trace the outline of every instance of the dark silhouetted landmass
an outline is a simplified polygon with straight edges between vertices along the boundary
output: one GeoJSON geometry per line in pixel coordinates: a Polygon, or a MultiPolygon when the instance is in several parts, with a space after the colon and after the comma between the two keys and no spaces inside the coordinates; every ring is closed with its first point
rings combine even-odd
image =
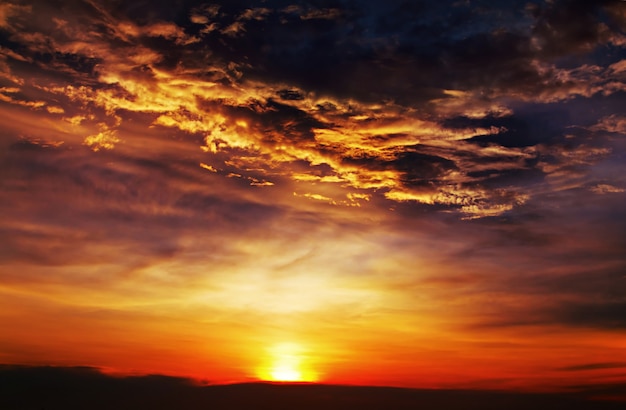
{"type": "MultiPolygon", "coordinates": [[[[531,394],[470,390],[435,390],[327,385],[317,384],[279,384],[263,383],[199,386],[186,379],[156,375],[132,377],[115,377],[104,375],[94,368],[82,367],[65,368],[51,367],[0,366],[0,410],[102,410],[106,409],[193,410],[237,409],[284,410],[290,409],[309,410],[381,409],[496,410],[548,409],[553,410],[615,410],[624,408],[625,402],[589,400],[581,392],[574,394],[531,394]]],[[[604,386],[591,393],[608,395],[626,392],[623,386],[604,386]]]]}

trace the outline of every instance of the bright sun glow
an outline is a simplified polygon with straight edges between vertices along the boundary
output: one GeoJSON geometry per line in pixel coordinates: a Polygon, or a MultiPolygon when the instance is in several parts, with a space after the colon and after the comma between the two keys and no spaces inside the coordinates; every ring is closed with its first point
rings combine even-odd
{"type": "Polygon", "coordinates": [[[298,381],[302,380],[302,375],[300,371],[292,365],[288,363],[284,363],[275,367],[271,371],[271,376],[273,380],[280,381],[298,381]]]}
{"type": "Polygon", "coordinates": [[[268,353],[266,361],[259,371],[260,378],[264,380],[288,382],[312,382],[318,380],[318,375],[311,369],[309,357],[303,347],[294,343],[280,343],[268,349],[268,353]]]}

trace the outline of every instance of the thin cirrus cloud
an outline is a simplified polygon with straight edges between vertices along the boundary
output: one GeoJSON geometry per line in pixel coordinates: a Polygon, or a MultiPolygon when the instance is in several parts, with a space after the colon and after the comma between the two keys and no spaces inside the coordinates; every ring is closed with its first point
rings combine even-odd
{"type": "MultiPolygon", "coordinates": [[[[329,352],[316,358],[331,380],[345,381],[359,372],[354,345],[370,353],[382,375],[362,375],[362,382],[437,386],[469,380],[503,379],[512,386],[560,385],[557,369],[574,369],[582,363],[618,363],[620,343],[601,339],[609,333],[624,331],[624,153],[625,33],[624,4],[612,1],[503,2],[488,7],[462,2],[419,3],[341,2],[196,2],[166,5],[92,1],[0,4],[0,111],[2,163],[1,291],[12,299],[14,313],[1,316],[4,326],[34,319],[52,305],[50,316],[72,316],[69,340],[80,340],[81,329],[98,329],[112,338],[99,353],[97,339],[77,364],[59,338],[48,349],[60,363],[130,369],[110,358],[125,344],[138,351],[154,337],[163,343],[163,366],[146,370],[198,375],[189,357],[201,355],[227,379],[248,377],[254,361],[253,345],[281,338],[300,338],[329,352]],[[147,335],[120,338],[112,322],[125,323],[124,314],[147,335]],[[200,347],[202,337],[219,339],[226,359],[221,361],[200,347]],[[574,335],[584,336],[545,364],[548,354],[574,335]],[[158,314],[177,322],[170,332],[156,323],[158,314]],[[173,348],[177,335],[193,341],[187,351],[173,348]],[[532,353],[533,359],[523,363],[518,353],[532,353]],[[423,371],[413,371],[414,361],[425,363],[423,371]]],[[[7,336],[1,361],[20,362],[23,342],[51,329],[42,325],[7,336]]],[[[46,362],[46,348],[33,342],[31,352],[46,362]]]]}

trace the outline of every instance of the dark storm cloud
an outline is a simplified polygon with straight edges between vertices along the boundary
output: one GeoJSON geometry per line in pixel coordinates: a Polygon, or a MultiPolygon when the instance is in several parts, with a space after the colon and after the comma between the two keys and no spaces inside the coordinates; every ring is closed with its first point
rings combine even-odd
{"type": "MultiPolygon", "coordinates": [[[[246,107],[229,107],[231,113],[235,116],[242,114],[253,122],[259,129],[262,133],[272,139],[276,138],[296,142],[312,141],[314,136],[314,130],[319,129],[328,128],[331,124],[326,124],[304,111],[295,107],[270,99],[263,103],[256,101],[252,102],[246,107]]],[[[280,97],[285,100],[298,100],[302,97],[295,98],[292,91],[285,99],[285,94],[281,94],[280,97]]]]}
{"type": "Polygon", "coordinates": [[[374,170],[394,170],[399,172],[402,183],[407,186],[418,186],[429,185],[429,183],[436,183],[440,177],[448,172],[457,169],[455,162],[442,157],[421,153],[419,145],[398,153],[389,153],[395,158],[391,159],[385,159],[364,155],[356,157],[347,156],[341,159],[345,164],[358,165],[374,170]]]}
{"type": "Polygon", "coordinates": [[[564,55],[589,51],[599,44],[605,43],[611,40],[612,30],[617,30],[621,28],[606,18],[606,6],[615,5],[619,1],[611,0],[590,1],[580,0],[562,0],[541,4],[531,4],[527,8],[536,21],[533,31],[534,36],[543,55],[560,57],[564,55]]]}
{"type": "Polygon", "coordinates": [[[300,100],[304,99],[304,97],[301,93],[296,90],[291,90],[286,89],[282,90],[279,90],[277,94],[278,94],[281,99],[286,100],[300,100]]]}
{"type": "Polygon", "coordinates": [[[486,128],[495,127],[502,130],[498,134],[477,135],[469,139],[468,141],[484,146],[490,144],[497,144],[506,147],[526,147],[535,145],[541,142],[548,142],[562,131],[562,121],[555,128],[555,122],[564,115],[563,111],[557,112],[547,112],[543,110],[539,113],[529,112],[527,113],[523,111],[515,115],[494,117],[493,115],[488,115],[483,118],[451,117],[444,120],[442,125],[451,128],[460,128],[477,127],[486,128]]]}
{"type": "MultiPolygon", "coordinates": [[[[247,76],[264,80],[287,81],[309,90],[371,101],[391,100],[410,105],[440,96],[443,88],[470,89],[474,87],[504,90],[522,89],[531,92],[534,87],[544,87],[552,81],[531,64],[545,49],[558,47],[562,54],[570,53],[569,44],[577,51],[581,42],[590,48],[605,44],[619,28],[602,23],[603,4],[577,1],[538,5],[525,9],[521,2],[509,2],[502,9],[456,3],[451,6],[429,2],[395,2],[384,6],[369,1],[358,5],[344,2],[316,2],[300,5],[287,2],[261,2],[257,4],[230,2],[213,4],[206,14],[207,24],[217,24],[220,28],[202,34],[202,26],[188,19],[203,6],[179,3],[157,8],[113,2],[105,5],[76,3],[71,11],[101,22],[90,27],[122,45],[126,42],[112,24],[127,21],[137,24],[140,33],[134,33],[142,44],[163,54],[160,64],[171,67],[177,62],[192,64],[204,55],[229,63],[239,64],[247,76]],[[223,30],[237,22],[241,23],[239,36],[224,36],[223,30]],[[531,25],[534,18],[534,33],[523,29],[520,20],[531,25]],[[187,43],[186,47],[170,47],[172,42],[187,43]],[[536,37],[541,44],[538,49],[532,43],[536,37]],[[263,16],[258,18],[242,18],[242,16],[263,16]]],[[[75,54],[61,58],[84,70],[94,63],[86,57],[75,54]]],[[[42,22],[42,27],[51,27],[50,22],[42,22]]]]}
{"type": "MultiPolygon", "coordinates": [[[[598,5],[590,7],[557,3],[533,8],[537,34],[523,29],[519,22],[525,21],[532,26],[531,18],[521,2],[516,3],[517,11],[508,15],[486,7],[465,7],[461,1],[450,7],[435,3],[394,3],[380,6],[367,2],[360,5],[337,4],[337,19],[284,19],[279,12],[271,13],[263,20],[251,22],[245,26],[246,33],[235,39],[221,39],[217,31],[208,34],[205,40],[214,45],[214,52],[228,60],[242,64],[244,73],[252,78],[276,81],[287,81],[303,88],[341,97],[355,97],[367,101],[393,100],[403,104],[417,104],[441,95],[442,88],[463,89],[482,88],[490,91],[533,93],[541,87],[567,87],[565,83],[552,77],[551,71],[539,70],[534,61],[541,61],[544,48],[555,47],[564,39],[576,43],[582,35],[577,29],[559,30],[560,19],[568,20],[581,16],[610,35],[618,28],[605,26],[599,19],[603,9],[598,5]],[[564,37],[556,39],[548,36],[543,27],[549,27],[564,37]],[[534,45],[539,40],[543,46],[534,45]]],[[[604,44],[610,39],[606,36],[592,36],[586,40],[590,48],[604,44]]],[[[222,15],[238,15],[230,4],[230,10],[222,15]]]]}
{"type": "Polygon", "coordinates": [[[419,91],[423,94],[439,95],[435,90],[429,91],[429,85],[440,67],[436,48],[412,50],[413,45],[425,41],[424,33],[446,30],[455,25],[429,27],[423,32],[405,33],[402,19],[417,20],[424,24],[437,12],[424,5],[417,8],[401,4],[397,9],[383,10],[381,21],[369,21],[377,16],[378,9],[365,2],[364,7],[338,3],[300,6],[288,3],[259,3],[259,6],[270,7],[262,19],[241,20],[240,16],[250,14],[256,8],[229,2],[221,5],[212,16],[205,16],[206,28],[214,24],[216,28],[202,34],[202,25],[173,20],[192,34],[202,37],[202,44],[191,45],[199,49],[211,50],[212,56],[243,65],[246,75],[266,80],[289,81],[296,85],[320,92],[334,94],[339,93],[345,97],[358,96],[374,99],[388,98],[410,92],[419,91]],[[230,27],[233,35],[224,37],[224,30],[230,27]],[[368,87],[362,88],[363,80],[367,80],[368,87]],[[412,36],[407,42],[407,33],[412,36]]]}
{"type": "Polygon", "coordinates": [[[287,139],[314,140],[314,129],[326,128],[328,126],[322,123],[318,120],[304,112],[296,108],[270,100],[266,103],[268,112],[260,118],[262,124],[267,126],[269,130],[285,136],[287,139]]]}
{"type": "MultiPolygon", "coordinates": [[[[605,15],[614,3],[554,2],[527,5],[523,2],[507,2],[496,6],[485,3],[380,2],[333,2],[229,2],[206,4],[183,2],[145,9],[144,4],[81,2],[60,5],[69,17],[44,20],[40,16],[52,11],[51,5],[36,5],[37,29],[30,37],[19,31],[30,24],[27,13],[16,15],[7,32],[8,46],[16,52],[21,51],[52,75],[76,76],[65,83],[87,83],[106,70],[122,73],[126,78],[156,85],[155,69],[175,71],[200,79],[213,80],[227,87],[239,87],[252,80],[272,86],[282,102],[258,101],[242,104],[264,106],[255,118],[259,131],[280,140],[279,134],[296,145],[314,140],[315,131],[329,126],[315,117],[325,110],[305,111],[302,106],[307,95],[349,99],[359,103],[393,103],[405,108],[423,110],[425,119],[432,117],[453,131],[461,125],[500,129],[482,136],[478,131],[472,140],[482,147],[489,144],[513,148],[531,147],[560,138],[571,124],[565,112],[546,112],[544,101],[559,101],[578,94],[589,97],[599,93],[601,85],[620,76],[604,67],[594,69],[592,55],[580,55],[581,67],[557,66],[549,49],[555,43],[573,44],[563,54],[582,49],[590,51],[617,41],[621,28],[605,15]],[[503,115],[497,99],[537,100],[538,105],[516,106],[515,115],[503,115]],[[464,121],[461,112],[478,101],[487,105],[481,119],[474,116],[464,121]],[[447,108],[461,97],[452,97],[444,90],[463,90],[465,101],[455,109],[447,108]],[[563,22],[580,17],[592,33],[585,33],[583,24],[565,28],[563,22]],[[107,53],[124,57],[106,67],[101,57],[107,53]],[[83,43],[101,39],[100,53],[93,53],[83,43]],[[82,25],[87,31],[76,30],[73,25],[82,25]]],[[[493,175],[505,186],[509,174],[514,181],[521,172],[501,169],[503,163],[519,162],[515,157],[473,158],[465,154],[462,162],[444,168],[465,170],[469,163],[477,166],[467,171],[470,180],[481,180],[493,175]],[[497,163],[490,169],[487,162],[497,163]]],[[[537,161],[514,165],[537,175],[537,161]]],[[[441,168],[439,161],[427,166],[421,157],[414,170],[441,168]]],[[[117,85],[130,103],[140,96],[117,85]]],[[[213,104],[238,106],[243,102],[218,100],[213,104]]],[[[363,109],[358,107],[342,118],[360,115],[363,109]]],[[[403,175],[415,180],[404,164],[403,175]]],[[[605,66],[619,60],[616,54],[605,66]]],[[[317,150],[325,154],[324,147],[318,145],[317,150]]],[[[409,147],[403,156],[412,156],[409,147]]],[[[9,64],[19,69],[17,60],[9,64]]],[[[108,111],[116,109],[109,102],[108,111]]],[[[340,128],[346,124],[331,124],[340,128]]]]}

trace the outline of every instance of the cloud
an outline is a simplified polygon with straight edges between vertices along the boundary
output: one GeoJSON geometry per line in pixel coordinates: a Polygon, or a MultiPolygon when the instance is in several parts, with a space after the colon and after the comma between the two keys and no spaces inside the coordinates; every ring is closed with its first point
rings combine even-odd
{"type": "Polygon", "coordinates": [[[186,35],[182,28],[172,23],[162,22],[158,22],[142,28],[142,32],[151,37],[162,37],[168,39],[174,40],[175,43],[181,45],[185,45],[200,41],[199,39],[192,37],[186,35]]]}
{"type": "Polygon", "coordinates": [[[106,149],[110,150],[114,148],[116,144],[120,142],[116,135],[116,131],[104,128],[104,130],[95,135],[90,135],[85,138],[84,144],[91,147],[93,151],[98,151],[101,149],[106,149]]]}
{"type": "Polygon", "coordinates": [[[221,31],[222,34],[233,37],[237,37],[238,35],[242,35],[245,30],[245,24],[240,21],[236,21],[226,27],[222,30],[221,31]]]}
{"type": "Polygon", "coordinates": [[[318,19],[325,19],[330,20],[338,18],[342,15],[342,10],[339,8],[330,7],[332,8],[316,8],[311,6],[307,7],[304,7],[296,4],[292,4],[282,9],[281,12],[287,15],[291,15],[296,16],[303,20],[318,19]]]}
{"type": "MultiPolygon", "coordinates": [[[[573,69],[558,67],[547,58],[544,49],[534,49],[528,32],[514,28],[509,31],[472,30],[460,35],[452,33],[437,48],[414,48],[418,40],[417,33],[403,33],[404,46],[390,43],[398,28],[383,23],[379,18],[374,26],[380,42],[353,31],[325,57],[315,55],[325,41],[345,32],[344,28],[326,20],[353,15],[349,8],[304,9],[294,5],[280,12],[299,15],[313,31],[301,31],[289,21],[274,26],[273,8],[222,8],[217,5],[196,7],[189,11],[198,24],[220,24],[223,36],[245,36],[246,63],[212,40],[201,45],[192,28],[158,19],[140,22],[131,15],[121,18],[119,12],[95,3],[89,17],[108,30],[78,32],[67,19],[55,18],[54,23],[64,36],[53,36],[50,24],[32,32],[15,32],[14,37],[32,46],[62,50],[51,67],[66,74],[87,73],[83,84],[52,88],[48,90],[100,107],[116,122],[120,111],[161,113],[155,123],[195,133],[206,133],[207,149],[216,153],[221,149],[241,148],[264,153],[283,163],[301,159],[331,165],[340,178],[359,189],[393,188],[382,196],[392,200],[413,189],[406,178],[411,172],[418,174],[426,167],[440,167],[436,162],[411,170],[388,170],[376,177],[377,158],[411,156],[415,147],[434,158],[445,145],[445,159],[461,173],[443,172],[430,178],[439,197],[447,196],[451,185],[465,184],[464,192],[484,192],[471,197],[463,213],[498,215],[525,201],[499,202],[502,194],[488,195],[482,175],[502,176],[511,170],[531,170],[531,151],[506,154],[498,147],[511,135],[531,146],[537,143],[524,131],[507,128],[507,120],[518,116],[502,99],[514,96],[522,101],[540,104],[621,90],[619,63],[603,67],[586,63],[573,69]],[[295,28],[292,34],[264,48],[255,32],[271,24],[276,33],[295,28]],[[196,67],[184,68],[200,55],[211,56],[211,80],[197,77],[196,67]],[[251,122],[249,130],[205,111],[218,106],[251,122]],[[470,147],[455,141],[493,136],[491,145],[470,147]],[[477,120],[466,127],[447,127],[448,121],[461,115],[477,120]],[[366,153],[373,161],[361,161],[362,169],[346,165],[346,160],[366,153]],[[148,39],[166,39],[183,47],[173,56],[173,49],[148,39]],[[425,105],[440,121],[415,113],[418,105],[425,105]],[[310,33],[323,33],[318,45],[303,53],[312,40],[310,33]],[[289,142],[283,154],[275,151],[277,139],[289,142]],[[363,143],[353,137],[356,123],[363,143]],[[44,33],[52,37],[52,43],[44,43],[44,33]],[[113,51],[113,43],[122,40],[121,47],[113,51]],[[422,65],[421,70],[408,69],[415,64],[422,65]],[[271,100],[276,94],[282,102],[271,100]],[[386,60],[389,64],[371,63],[386,60]]],[[[535,20],[534,37],[549,37],[546,27],[559,19],[552,6],[531,10],[530,18],[535,20]]],[[[460,7],[453,9],[467,31],[470,20],[489,26],[480,11],[460,7]]],[[[567,13],[580,13],[593,20],[600,9],[578,6],[567,13]]],[[[402,8],[384,9],[392,18],[402,18],[402,8]]],[[[417,26],[443,24],[421,17],[417,26]]],[[[430,199],[423,203],[453,204],[457,201],[430,199]]],[[[577,30],[557,30],[564,36],[576,37],[577,30]]],[[[436,13],[437,6],[424,6],[420,13],[436,13]]],[[[601,47],[603,37],[594,37],[593,47],[601,47]]],[[[22,104],[47,104],[41,100],[22,104]]],[[[360,16],[354,24],[366,24],[360,16]]]]}
{"type": "Polygon", "coordinates": [[[564,367],[557,369],[563,371],[588,371],[604,369],[617,369],[626,367],[626,363],[620,362],[606,362],[602,363],[589,363],[583,364],[564,367]]]}
{"type": "Polygon", "coordinates": [[[32,7],[24,6],[7,2],[1,5],[0,6],[0,28],[8,28],[12,26],[10,22],[11,18],[30,11],[32,7]]]}
{"type": "Polygon", "coordinates": [[[596,124],[592,128],[592,130],[604,131],[608,132],[617,133],[626,133],[626,118],[621,117],[614,114],[603,118],[596,124]]]}
{"type": "Polygon", "coordinates": [[[591,191],[597,194],[620,193],[624,192],[626,191],[622,188],[621,188],[606,184],[599,184],[590,188],[591,191]]]}
{"type": "Polygon", "coordinates": [[[532,5],[529,9],[536,19],[536,23],[533,29],[533,41],[542,53],[549,55],[560,55],[574,52],[583,52],[591,50],[598,45],[610,41],[611,28],[604,22],[598,18],[598,14],[615,3],[611,1],[603,1],[591,3],[577,0],[563,0],[548,3],[542,6],[532,5]]]}
{"type": "Polygon", "coordinates": [[[626,328],[626,320],[624,320],[626,312],[626,301],[606,301],[599,303],[579,303],[563,306],[562,311],[557,313],[558,319],[570,325],[579,326],[607,328],[622,329],[626,328]]]}
{"type": "Polygon", "coordinates": [[[237,19],[244,20],[264,20],[269,13],[271,13],[271,10],[267,8],[254,8],[250,9],[246,9],[237,19]]]}

